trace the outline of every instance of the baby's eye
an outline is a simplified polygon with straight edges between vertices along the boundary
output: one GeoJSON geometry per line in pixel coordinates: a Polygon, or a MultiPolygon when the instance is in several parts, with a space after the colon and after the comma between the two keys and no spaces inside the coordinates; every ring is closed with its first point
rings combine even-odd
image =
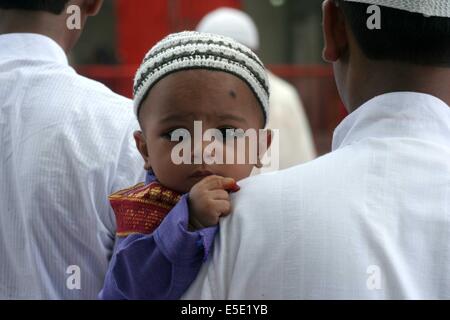
{"type": "Polygon", "coordinates": [[[181,128],[176,128],[178,129],[173,129],[163,134],[162,137],[170,141],[177,141],[175,142],[183,141],[188,138],[190,137],[190,133],[187,129],[181,128]]]}

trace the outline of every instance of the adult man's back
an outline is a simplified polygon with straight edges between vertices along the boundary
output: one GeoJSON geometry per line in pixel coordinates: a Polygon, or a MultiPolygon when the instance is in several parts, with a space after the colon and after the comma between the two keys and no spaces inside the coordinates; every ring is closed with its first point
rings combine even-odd
{"type": "Polygon", "coordinates": [[[336,131],[334,152],[310,163],[273,174],[264,175],[241,183],[241,190],[234,203],[234,213],[222,223],[213,258],[188,293],[187,298],[232,299],[430,299],[450,297],[450,202],[450,125],[450,108],[440,100],[428,95],[394,93],[375,98],[347,118],[336,131]],[[386,112],[394,104],[399,111],[393,116],[386,112]],[[421,129],[416,131],[404,130],[411,125],[421,129]]]}
{"type": "MultiPolygon", "coordinates": [[[[0,48],[0,137],[1,141],[0,166],[0,253],[2,260],[0,267],[0,299],[46,299],[95,298],[102,285],[104,275],[114,243],[115,221],[107,199],[108,194],[136,182],[142,178],[142,164],[132,142],[132,134],[137,125],[132,112],[130,101],[113,93],[102,85],[78,75],[68,64],[63,48],[68,51],[71,45],[51,33],[40,32],[45,26],[39,25],[28,26],[27,30],[37,33],[9,33],[7,25],[0,23],[0,48]]],[[[95,14],[101,6],[101,1],[78,1],[84,16],[95,14]]],[[[47,14],[39,11],[0,10],[4,22],[13,16],[47,14]]],[[[52,19],[60,19],[61,14],[48,15],[44,25],[52,19]]],[[[0,1],[0,5],[20,3],[22,1],[0,1]]],[[[59,31],[62,35],[68,31],[63,29],[59,31]]]]}
{"type": "Polygon", "coordinates": [[[341,96],[351,115],[342,122],[335,132],[332,153],[308,164],[277,173],[254,178],[242,183],[231,217],[221,224],[220,237],[216,243],[214,257],[204,269],[185,297],[189,298],[276,299],[333,299],[450,298],[450,94],[448,87],[450,80],[450,2],[437,0],[423,1],[351,0],[325,0],[324,7],[325,60],[333,62],[336,81],[341,96]],[[381,29],[367,28],[375,17],[367,14],[370,4],[381,6],[375,10],[382,19],[381,29]]]}

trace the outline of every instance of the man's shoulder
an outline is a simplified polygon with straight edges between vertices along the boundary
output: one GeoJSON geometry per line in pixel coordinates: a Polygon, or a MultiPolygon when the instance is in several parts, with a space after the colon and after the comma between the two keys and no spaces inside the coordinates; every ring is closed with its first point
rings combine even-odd
{"type": "Polygon", "coordinates": [[[355,151],[350,148],[346,148],[344,149],[335,151],[324,155],[314,160],[287,169],[254,176],[244,180],[241,183],[254,192],[267,190],[268,187],[273,188],[280,187],[299,186],[303,184],[312,185],[312,182],[316,181],[319,176],[335,174],[340,174],[343,172],[335,169],[343,166],[347,162],[353,160],[352,153],[355,151]]]}
{"type": "Polygon", "coordinates": [[[345,187],[357,190],[360,180],[351,178],[364,170],[367,162],[364,155],[357,155],[361,151],[351,147],[330,153],[310,162],[284,170],[252,177],[240,182],[241,190],[234,197],[236,213],[245,215],[249,208],[260,213],[272,211],[279,212],[290,211],[297,213],[296,208],[300,207],[304,208],[303,213],[309,210],[319,211],[323,204],[335,202],[345,206],[346,192],[345,187]]]}
{"type": "Polygon", "coordinates": [[[113,107],[119,106],[122,107],[126,106],[130,107],[132,104],[131,100],[114,92],[104,84],[98,81],[88,78],[77,73],[73,72],[68,74],[68,81],[73,83],[73,87],[67,89],[72,90],[76,90],[78,94],[87,96],[92,99],[97,103],[103,105],[107,104],[108,106],[113,107]]]}
{"type": "Polygon", "coordinates": [[[91,112],[110,112],[115,109],[122,111],[124,109],[132,109],[132,101],[114,92],[102,83],[78,74],[71,66],[50,61],[38,61],[31,60],[24,64],[23,61],[9,60],[0,62],[0,73],[3,81],[7,81],[14,84],[12,92],[4,92],[4,94],[16,94],[24,92],[26,97],[30,97],[29,104],[35,104],[43,101],[46,105],[62,101],[66,104],[78,108],[85,109],[91,112]],[[34,98],[39,95],[38,101],[34,98]]]}
{"type": "MultiPolygon", "coordinates": [[[[132,105],[132,100],[116,93],[103,84],[97,81],[78,74],[75,70],[68,66],[51,66],[45,71],[35,72],[29,80],[32,83],[38,83],[38,86],[33,86],[33,90],[39,90],[40,96],[48,98],[39,100],[37,103],[47,103],[46,109],[50,110],[54,107],[62,107],[68,111],[66,117],[75,116],[79,114],[91,115],[100,119],[118,122],[128,123],[134,119],[134,115],[132,105]],[[61,102],[65,105],[60,106],[61,102]]],[[[34,95],[26,95],[31,98],[34,95]]],[[[34,100],[29,103],[36,103],[34,100]]]]}

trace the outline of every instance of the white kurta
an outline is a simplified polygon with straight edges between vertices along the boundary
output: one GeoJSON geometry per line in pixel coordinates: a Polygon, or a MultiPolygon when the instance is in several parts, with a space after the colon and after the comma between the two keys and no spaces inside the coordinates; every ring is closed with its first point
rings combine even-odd
{"type": "Polygon", "coordinates": [[[115,219],[107,198],[110,193],[133,184],[143,178],[143,163],[134,145],[132,134],[137,127],[131,101],[115,94],[101,84],[80,76],[69,66],[64,52],[53,40],[37,34],[8,34],[0,36],[0,267],[0,299],[48,299],[95,298],[102,285],[108,262],[114,243],[115,219]]]}
{"type": "Polygon", "coordinates": [[[307,164],[276,173],[272,173],[251,178],[241,183],[242,190],[235,196],[233,214],[221,222],[219,235],[216,239],[213,258],[206,264],[184,298],[225,299],[423,299],[450,298],[450,107],[433,96],[416,93],[391,93],[374,98],[345,119],[335,131],[333,152],[307,164]]]}

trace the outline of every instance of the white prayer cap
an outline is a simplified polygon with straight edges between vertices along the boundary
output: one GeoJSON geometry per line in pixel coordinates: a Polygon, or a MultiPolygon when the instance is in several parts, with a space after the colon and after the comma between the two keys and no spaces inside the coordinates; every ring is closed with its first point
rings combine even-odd
{"type": "Polygon", "coordinates": [[[250,16],[244,12],[236,9],[223,7],[215,10],[206,15],[200,22],[196,29],[197,31],[221,35],[231,38],[237,41],[253,50],[259,50],[259,35],[258,30],[254,22],[250,16]]]}
{"type": "Polygon", "coordinates": [[[346,1],[377,5],[382,6],[393,8],[410,12],[424,14],[422,15],[433,17],[445,17],[450,18],[450,0],[344,0],[346,1]]]}
{"type": "Polygon", "coordinates": [[[168,75],[178,71],[200,69],[226,72],[244,80],[260,102],[266,124],[269,111],[269,83],[265,68],[258,56],[247,47],[231,38],[215,34],[203,33],[191,31],[177,33],[171,34],[156,44],[146,55],[136,74],[134,84],[134,109],[137,116],[142,102],[155,84],[168,75]]]}

